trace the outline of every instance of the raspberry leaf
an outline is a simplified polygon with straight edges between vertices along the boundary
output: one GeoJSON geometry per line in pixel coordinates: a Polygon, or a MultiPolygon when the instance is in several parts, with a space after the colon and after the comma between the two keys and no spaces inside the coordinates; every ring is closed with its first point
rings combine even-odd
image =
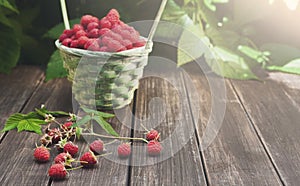
{"type": "Polygon", "coordinates": [[[38,134],[42,134],[41,130],[41,126],[39,125],[44,124],[45,124],[45,121],[44,120],[36,119],[24,119],[26,120],[22,120],[18,122],[18,127],[17,125],[18,132],[25,131],[23,130],[30,131],[34,132],[38,134]]]}
{"type": "Polygon", "coordinates": [[[119,136],[119,134],[113,129],[111,125],[107,122],[100,116],[96,116],[92,118],[106,131],[106,132],[111,135],[115,136],[119,136]]]}
{"type": "Polygon", "coordinates": [[[7,0],[0,0],[0,6],[2,6],[6,8],[11,10],[12,11],[16,13],[20,13],[19,12],[15,5],[11,3],[7,0]]]}
{"type": "Polygon", "coordinates": [[[25,114],[16,113],[12,115],[11,115],[6,122],[5,125],[4,129],[1,130],[1,132],[5,132],[16,128],[17,127],[19,122],[23,119],[24,115],[25,114]]]}
{"type": "Polygon", "coordinates": [[[112,118],[116,115],[113,114],[102,112],[86,108],[82,108],[84,112],[88,113],[89,114],[94,114],[102,117],[106,119],[111,118],[112,118]]]}
{"type": "Polygon", "coordinates": [[[50,111],[48,110],[44,107],[39,109],[36,108],[35,110],[37,114],[45,118],[46,114],[50,114],[54,116],[69,116],[69,113],[62,111],[50,111]]]}
{"type": "Polygon", "coordinates": [[[81,125],[83,125],[89,122],[92,118],[90,115],[87,115],[85,116],[80,119],[76,121],[77,122],[73,124],[72,127],[77,127],[81,125]]]}

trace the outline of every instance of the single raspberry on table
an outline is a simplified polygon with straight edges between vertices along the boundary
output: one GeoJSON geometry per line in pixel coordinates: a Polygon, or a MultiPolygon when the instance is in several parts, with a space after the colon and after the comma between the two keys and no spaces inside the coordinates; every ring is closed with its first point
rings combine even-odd
{"type": "Polygon", "coordinates": [[[162,148],[161,144],[157,141],[156,140],[152,140],[148,142],[147,147],[147,151],[148,155],[152,156],[156,156],[159,155],[162,149],[162,148]]]}
{"type": "Polygon", "coordinates": [[[49,161],[50,157],[50,153],[48,149],[44,146],[43,145],[38,147],[34,150],[34,154],[33,154],[35,159],[37,160],[35,161],[41,162],[45,162],[49,161]]]}
{"type": "Polygon", "coordinates": [[[117,149],[118,153],[118,156],[121,158],[126,158],[130,156],[131,152],[131,147],[129,143],[123,143],[119,145],[117,149]]]}
{"type": "Polygon", "coordinates": [[[69,153],[64,153],[64,152],[59,154],[55,157],[54,161],[56,164],[60,163],[64,165],[66,166],[64,167],[72,167],[71,163],[75,161],[69,153]]]}
{"type": "Polygon", "coordinates": [[[151,130],[148,132],[147,131],[146,138],[148,141],[155,140],[159,140],[160,136],[159,132],[156,130],[153,129],[151,130]]]}
{"type": "Polygon", "coordinates": [[[73,142],[70,141],[66,143],[63,148],[64,150],[64,152],[68,152],[73,158],[75,155],[78,151],[78,146],[73,143],[73,142]]]}
{"type": "Polygon", "coordinates": [[[48,173],[48,175],[54,180],[61,180],[65,178],[66,178],[67,174],[67,171],[64,165],[62,164],[54,164],[49,168],[48,173]]]}
{"type": "Polygon", "coordinates": [[[89,145],[90,150],[94,153],[97,154],[101,154],[103,152],[104,148],[104,144],[102,140],[99,139],[94,141],[89,145]]]}
{"type": "Polygon", "coordinates": [[[94,166],[98,163],[98,161],[96,157],[92,151],[90,151],[85,153],[81,156],[80,161],[81,161],[81,165],[86,168],[90,168],[94,166]]]}

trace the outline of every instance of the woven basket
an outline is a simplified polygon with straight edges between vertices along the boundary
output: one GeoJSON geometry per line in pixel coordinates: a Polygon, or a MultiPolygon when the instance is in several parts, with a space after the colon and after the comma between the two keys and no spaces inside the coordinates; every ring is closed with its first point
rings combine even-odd
{"type": "Polygon", "coordinates": [[[152,49],[152,42],[148,48],[142,47],[116,53],[96,52],[66,47],[60,44],[58,40],[55,43],[60,52],[62,58],[64,62],[64,67],[68,72],[68,79],[73,83],[72,90],[75,98],[81,106],[95,107],[99,110],[107,110],[118,109],[130,104],[133,98],[134,92],[138,87],[139,81],[143,74],[143,68],[147,65],[148,55],[152,49]]]}

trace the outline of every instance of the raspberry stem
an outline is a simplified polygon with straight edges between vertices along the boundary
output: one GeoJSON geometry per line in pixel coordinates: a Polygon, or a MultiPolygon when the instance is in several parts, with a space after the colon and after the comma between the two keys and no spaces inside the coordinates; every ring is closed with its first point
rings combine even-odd
{"type": "Polygon", "coordinates": [[[83,133],[80,135],[92,136],[96,136],[104,138],[112,139],[127,140],[132,140],[143,141],[147,143],[149,142],[145,139],[143,138],[137,138],[125,137],[109,136],[100,134],[92,133],[83,133]]]}
{"type": "Polygon", "coordinates": [[[82,168],[84,166],[78,166],[78,167],[67,169],[66,168],[67,171],[76,170],[82,168]]]}

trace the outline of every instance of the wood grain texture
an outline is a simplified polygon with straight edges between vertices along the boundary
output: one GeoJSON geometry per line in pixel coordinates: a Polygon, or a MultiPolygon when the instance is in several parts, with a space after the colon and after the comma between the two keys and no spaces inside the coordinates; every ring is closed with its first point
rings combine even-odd
{"type": "Polygon", "coordinates": [[[172,71],[168,72],[164,71],[161,73],[166,73],[174,82],[167,81],[162,78],[148,77],[141,81],[137,94],[135,120],[135,129],[134,133],[135,137],[145,137],[144,130],[142,129],[141,124],[148,128],[156,128],[161,134],[161,138],[163,149],[161,155],[157,157],[151,157],[146,154],[146,144],[140,144],[134,143],[133,150],[132,162],[140,161],[142,165],[144,163],[151,165],[136,166],[131,167],[130,185],[206,185],[206,182],[198,147],[194,131],[190,134],[184,130],[176,134],[173,132],[182,125],[188,127],[192,122],[192,118],[187,101],[187,97],[185,93],[185,89],[183,83],[180,79],[180,74],[175,74],[172,71]],[[174,152],[176,146],[182,146],[179,152],[174,152]],[[186,144],[181,144],[185,139],[189,139],[186,144]],[[178,96],[183,93],[182,97],[178,96]],[[169,153],[173,154],[168,157],[169,153]]]}
{"type": "MultiPolygon", "coordinates": [[[[47,163],[41,164],[35,162],[32,154],[35,147],[35,143],[39,140],[40,136],[36,134],[27,132],[17,133],[16,130],[8,132],[1,144],[0,157],[3,161],[0,162],[0,167],[2,167],[0,177],[0,185],[47,185],[49,180],[47,173],[48,169],[51,165],[51,161],[47,163]]],[[[22,111],[23,113],[27,113],[44,103],[48,109],[55,110],[59,110],[72,111],[71,96],[71,90],[70,83],[65,79],[59,79],[61,80],[56,80],[45,83],[40,86],[39,87],[32,96],[22,111]]],[[[54,157],[52,155],[51,159],[52,161],[54,157]]],[[[16,96],[15,99],[19,99],[16,96]]]]}
{"type": "MultiPolygon", "coordinates": [[[[262,82],[250,81],[246,83],[238,81],[231,81],[237,93],[241,100],[244,107],[248,114],[250,119],[267,151],[269,155],[276,167],[283,181],[287,185],[298,185],[300,181],[300,147],[299,143],[300,139],[300,93],[300,76],[293,76],[294,78],[287,81],[283,79],[280,84],[277,77],[276,81],[269,80],[262,82]]],[[[279,75],[273,73],[271,77],[279,75]]]]}
{"type": "MultiPolygon", "coordinates": [[[[226,80],[227,95],[225,117],[216,137],[207,149],[203,149],[204,160],[210,186],[211,185],[281,185],[280,180],[276,173],[275,169],[272,165],[255,131],[252,127],[238,99],[235,95],[229,82],[226,80]]],[[[201,72],[201,70],[195,63],[184,66],[197,89],[197,92],[189,92],[191,97],[198,95],[200,102],[200,120],[196,121],[198,126],[198,131],[199,139],[201,139],[207,126],[208,119],[212,108],[211,101],[211,97],[213,93],[210,92],[209,86],[205,76],[201,72]]],[[[209,73],[210,78],[218,78],[213,73],[209,73]]]]}
{"type": "MultiPolygon", "coordinates": [[[[43,79],[43,74],[41,70],[37,67],[23,66],[19,66],[14,69],[10,75],[0,74],[0,107],[0,128],[3,128],[6,120],[12,113],[19,112],[31,96],[43,79]]],[[[0,140],[4,134],[0,133],[0,140]]]]}

